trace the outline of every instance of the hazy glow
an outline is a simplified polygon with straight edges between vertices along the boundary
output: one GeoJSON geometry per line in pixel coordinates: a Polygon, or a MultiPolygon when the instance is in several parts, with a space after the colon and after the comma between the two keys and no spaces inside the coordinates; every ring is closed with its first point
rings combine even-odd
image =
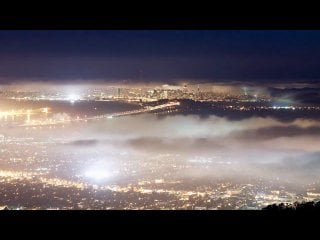
{"type": "Polygon", "coordinates": [[[80,95],[74,93],[70,93],[67,98],[71,103],[75,103],[73,102],[80,100],[80,95]]]}
{"type": "Polygon", "coordinates": [[[111,176],[111,174],[107,169],[91,168],[93,169],[88,169],[84,174],[86,178],[93,179],[95,181],[101,181],[107,179],[111,176]]]}

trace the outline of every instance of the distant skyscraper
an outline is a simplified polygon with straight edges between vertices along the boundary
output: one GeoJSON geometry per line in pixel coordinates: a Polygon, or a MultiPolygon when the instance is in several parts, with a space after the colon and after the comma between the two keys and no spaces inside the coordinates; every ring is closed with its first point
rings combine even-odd
{"type": "Polygon", "coordinates": [[[247,96],[247,88],[245,87],[243,88],[244,92],[244,95],[247,96]]]}
{"type": "Polygon", "coordinates": [[[164,99],[168,99],[168,91],[165,90],[163,93],[163,97],[164,99]]]}
{"type": "Polygon", "coordinates": [[[121,90],[122,89],[118,88],[118,98],[120,98],[121,90]]]}

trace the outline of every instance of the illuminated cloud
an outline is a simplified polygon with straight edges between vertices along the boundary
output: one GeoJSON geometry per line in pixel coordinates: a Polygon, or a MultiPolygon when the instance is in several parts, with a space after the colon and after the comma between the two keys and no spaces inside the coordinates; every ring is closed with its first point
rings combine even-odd
{"type": "Polygon", "coordinates": [[[277,126],[275,127],[269,127],[261,128],[253,130],[249,130],[241,131],[238,133],[233,134],[233,137],[239,138],[244,140],[251,139],[255,141],[272,139],[282,137],[292,137],[309,135],[316,136],[320,136],[320,127],[316,126],[317,127],[308,127],[304,128],[296,126],[277,126]]]}
{"type": "MultiPolygon", "coordinates": [[[[31,130],[27,131],[23,128],[11,128],[1,129],[0,135],[9,136],[17,135],[27,138],[31,136],[42,141],[60,139],[63,135],[64,143],[50,146],[50,151],[56,153],[68,153],[62,157],[73,159],[70,163],[78,174],[84,179],[97,183],[111,182],[121,178],[121,172],[124,168],[123,162],[130,162],[134,165],[134,161],[153,161],[158,156],[170,155],[165,158],[169,167],[173,157],[177,161],[182,161],[192,164],[192,168],[177,170],[176,177],[186,178],[190,177],[211,179],[224,178],[232,178],[236,180],[254,177],[269,179],[282,176],[293,181],[308,182],[312,181],[314,174],[318,172],[317,161],[318,143],[320,139],[320,119],[297,118],[292,121],[281,121],[277,118],[267,117],[252,117],[239,120],[230,120],[224,117],[212,116],[204,118],[194,115],[179,115],[160,118],[150,114],[146,114],[112,119],[111,121],[106,119],[68,125],[64,128],[31,130]]],[[[58,119],[71,117],[66,114],[60,113],[54,116],[58,119]]],[[[135,169],[137,174],[142,174],[143,169],[135,169]]],[[[160,167],[154,174],[164,170],[160,167]]]]}

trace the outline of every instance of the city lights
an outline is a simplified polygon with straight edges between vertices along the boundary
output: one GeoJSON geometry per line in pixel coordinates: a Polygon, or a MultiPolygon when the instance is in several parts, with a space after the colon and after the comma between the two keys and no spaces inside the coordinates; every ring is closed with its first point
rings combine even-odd
{"type": "Polygon", "coordinates": [[[72,103],[73,103],[81,99],[80,95],[74,93],[70,93],[67,97],[67,100],[71,102],[72,103]]]}
{"type": "MultiPolygon", "coordinates": [[[[305,113],[320,114],[319,105],[277,105],[269,98],[262,95],[239,94],[232,95],[221,92],[214,94],[210,92],[212,87],[201,87],[199,92],[184,88],[182,92],[178,87],[171,89],[169,85],[165,85],[165,91],[160,87],[150,91],[149,87],[129,88],[120,88],[121,96],[116,98],[118,88],[88,89],[83,98],[76,94],[64,95],[63,91],[54,93],[25,94],[23,102],[16,92],[7,92],[2,101],[13,101],[0,112],[0,141],[2,164],[8,168],[0,171],[0,189],[4,194],[2,198],[9,202],[15,197],[22,197],[22,202],[33,201],[22,196],[21,189],[27,187],[33,190],[33,198],[42,199],[49,195],[57,205],[42,206],[23,204],[18,208],[37,209],[211,209],[260,209],[270,204],[320,199],[320,189],[316,188],[317,183],[312,183],[304,194],[300,195],[286,188],[286,184],[297,184],[293,178],[264,167],[272,163],[283,162],[282,158],[293,157],[289,149],[305,149],[304,152],[316,149],[306,145],[308,141],[314,143],[315,134],[311,140],[306,134],[302,140],[299,136],[286,140],[286,144],[279,144],[287,132],[274,133],[272,127],[293,129],[299,127],[307,131],[320,125],[316,120],[301,120],[299,116],[305,113]],[[243,119],[229,121],[227,116],[240,113],[249,115],[243,119]],[[283,122],[273,117],[283,113],[285,117],[292,116],[295,121],[283,122]],[[209,118],[200,119],[197,115],[203,110],[212,114],[209,118]],[[109,111],[113,104],[127,106],[121,110],[109,111]],[[77,101],[82,105],[81,110],[75,110],[76,105],[67,103],[77,101]],[[254,114],[267,114],[269,118],[256,118],[254,114]],[[249,175],[254,180],[242,181],[236,179],[242,179],[249,175]],[[271,133],[264,131],[263,127],[270,128],[271,133]],[[10,192],[8,186],[17,190],[10,192]],[[274,184],[283,184],[283,189],[274,184]],[[258,179],[263,175],[265,180],[258,179]],[[216,116],[219,112],[223,117],[216,116]],[[114,96],[108,93],[114,91],[114,96]],[[113,119],[110,122],[103,119],[113,119]],[[231,176],[235,178],[227,181],[231,176]]],[[[310,181],[307,173],[304,177],[306,182],[310,181]]]]}
{"type": "Polygon", "coordinates": [[[100,169],[94,168],[95,169],[90,169],[86,171],[84,175],[85,175],[85,177],[92,179],[96,181],[101,181],[107,179],[111,176],[111,174],[108,170],[104,169],[100,169]]]}

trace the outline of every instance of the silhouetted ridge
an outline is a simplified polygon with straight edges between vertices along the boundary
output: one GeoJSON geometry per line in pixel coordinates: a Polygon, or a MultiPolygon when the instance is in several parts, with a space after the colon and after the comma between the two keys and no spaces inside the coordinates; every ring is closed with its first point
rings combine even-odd
{"type": "Polygon", "coordinates": [[[269,205],[262,209],[264,210],[279,211],[284,211],[282,210],[289,211],[308,211],[310,210],[315,211],[315,210],[319,211],[320,209],[320,201],[316,202],[310,201],[312,202],[304,202],[300,203],[296,202],[292,204],[283,204],[285,203],[275,204],[269,205]]]}

